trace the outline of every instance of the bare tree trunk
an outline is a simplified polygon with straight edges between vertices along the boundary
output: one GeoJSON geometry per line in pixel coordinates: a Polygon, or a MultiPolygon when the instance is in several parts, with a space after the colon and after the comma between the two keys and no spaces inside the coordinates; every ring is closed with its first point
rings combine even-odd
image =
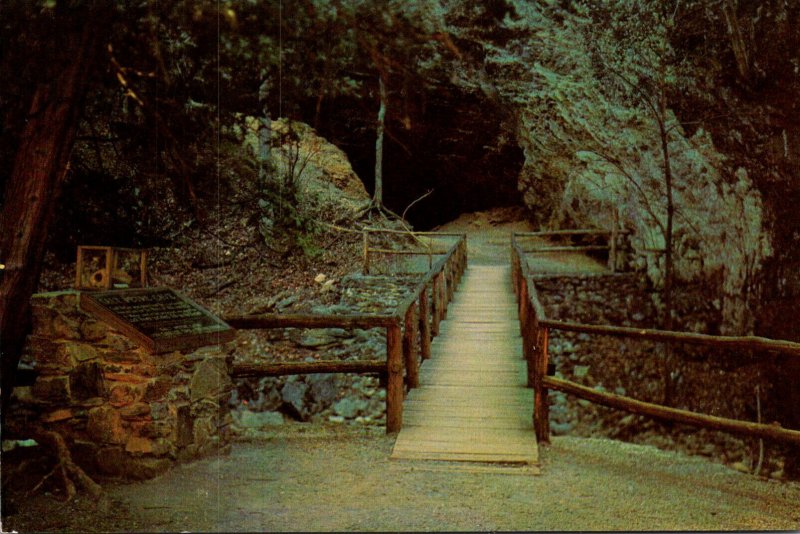
{"type": "MultiPolygon", "coordinates": [[[[666,95],[663,87],[659,99],[659,129],[664,166],[663,170],[667,204],[667,218],[665,232],[665,274],[663,291],[664,303],[664,315],[663,326],[664,330],[673,330],[673,291],[674,273],[673,244],[673,221],[675,212],[673,190],[673,180],[669,147],[669,133],[666,127],[666,95]]],[[[668,406],[672,405],[673,398],[672,357],[673,348],[671,343],[667,343],[665,349],[663,373],[664,385],[664,394],[663,403],[668,406]]]]}
{"type": "MultiPolygon", "coordinates": [[[[101,18],[84,15],[75,17],[84,21],[82,27],[67,36],[59,35],[70,61],[46,83],[40,84],[34,93],[28,118],[8,181],[4,205],[0,214],[0,261],[7,266],[0,284],[0,355],[2,362],[2,413],[4,421],[13,387],[15,374],[24,342],[30,326],[30,298],[38,283],[50,225],[61,186],[66,174],[86,90],[86,80],[92,68],[100,40],[97,24],[92,24],[101,18]]],[[[52,63],[58,65],[60,58],[52,58],[52,63]]]]}
{"type": "Polygon", "coordinates": [[[387,103],[387,97],[385,85],[382,76],[379,77],[380,105],[377,124],[376,152],[375,173],[375,187],[372,204],[376,207],[383,208],[383,188],[382,167],[384,139],[385,119],[387,103]]]}
{"type": "Polygon", "coordinates": [[[722,9],[726,22],[732,50],[735,58],[739,75],[742,80],[746,82],[750,80],[750,62],[747,45],[737,14],[737,0],[723,0],[722,9]]]}

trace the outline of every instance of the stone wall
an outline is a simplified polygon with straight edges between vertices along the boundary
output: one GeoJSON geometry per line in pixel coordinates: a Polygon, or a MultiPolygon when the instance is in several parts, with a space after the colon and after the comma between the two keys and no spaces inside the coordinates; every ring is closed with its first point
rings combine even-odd
{"type": "Polygon", "coordinates": [[[66,291],[34,295],[32,299],[33,327],[21,362],[35,367],[37,375],[32,385],[16,387],[14,394],[16,403],[9,415],[14,426],[23,430],[26,424],[41,424],[62,434],[69,444],[75,460],[88,472],[128,479],[147,479],[165,471],[177,463],[228,450],[230,417],[227,403],[232,387],[228,372],[232,358],[225,346],[206,347],[194,351],[152,354],[115,329],[79,309],[80,292],[66,291]]]}

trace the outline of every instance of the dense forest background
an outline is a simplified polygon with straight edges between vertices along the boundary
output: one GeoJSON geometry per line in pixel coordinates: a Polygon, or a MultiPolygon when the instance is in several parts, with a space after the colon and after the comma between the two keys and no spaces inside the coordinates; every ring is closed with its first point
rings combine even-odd
{"type": "MultiPolygon", "coordinates": [[[[490,0],[125,1],[6,0],[0,8],[0,125],[0,206],[0,260],[8,264],[0,309],[16,306],[8,287],[20,269],[35,289],[42,263],[71,263],[77,244],[94,243],[147,247],[177,243],[190,227],[218,227],[222,202],[246,202],[267,245],[287,234],[306,248],[312,216],[297,193],[298,173],[278,172],[267,142],[252,158],[241,157],[242,128],[272,132],[279,117],[302,122],[344,151],[369,191],[373,193],[379,109],[384,108],[383,202],[398,213],[428,193],[406,213],[413,226],[424,230],[469,211],[505,205],[524,205],[531,220],[545,227],[608,226],[615,217],[632,233],[633,266],[645,273],[654,287],[675,286],[675,301],[655,303],[666,308],[664,326],[712,333],[751,334],[797,340],[800,240],[800,2],[793,0],[490,0]],[[19,225],[25,226],[38,244],[20,264],[7,260],[19,225]],[[22,183],[40,183],[42,194],[29,194],[27,208],[14,195],[22,183]],[[702,320],[687,312],[707,308],[702,320]]],[[[787,400],[782,424],[799,428],[798,391],[785,380],[775,381],[775,397],[787,400]]],[[[780,359],[776,372],[800,376],[799,364],[780,359]]],[[[4,322],[4,361],[15,340],[4,322]]],[[[283,128],[284,141],[297,133],[283,128]]]]}

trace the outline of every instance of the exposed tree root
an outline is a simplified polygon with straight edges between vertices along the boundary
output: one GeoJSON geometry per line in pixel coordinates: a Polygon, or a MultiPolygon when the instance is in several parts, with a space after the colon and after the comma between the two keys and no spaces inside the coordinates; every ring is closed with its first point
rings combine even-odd
{"type": "Polygon", "coordinates": [[[402,217],[386,207],[382,202],[377,201],[373,198],[369,204],[359,212],[356,218],[359,219],[367,218],[371,223],[373,220],[373,215],[381,217],[385,220],[388,221],[393,219],[400,222],[407,227],[402,217]]]}
{"type": "Polygon", "coordinates": [[[31,437],[41,444],[46,444],[53,452],[56,458],[57,464],[29,493],[30,495],[38,491],[45,482],[56,474],[63,484],[67,502],[71,500],[76,496],[78,491],[76,485],[85,491],[95,501],[100,500],[103,495],[102,487],[86,474],[82,468],[75,464],[63,436],[57,432],[43,429],[35,429],[32,433],[31,437]]]}

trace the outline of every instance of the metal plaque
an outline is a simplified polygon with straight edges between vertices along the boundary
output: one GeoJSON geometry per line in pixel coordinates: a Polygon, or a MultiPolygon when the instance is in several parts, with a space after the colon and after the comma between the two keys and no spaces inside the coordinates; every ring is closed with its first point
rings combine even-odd
{"type": "Polygon", "coordinates": [[[207,345],[224,343],[233,339],[234,331],[230,326],[185,296],[169,288],[162,287],[92,292],[82,292],[80,301],[82,309],[93,314],[130,337],[152,352],[159,353],[177,350],[188,350],[207,345]]]}

